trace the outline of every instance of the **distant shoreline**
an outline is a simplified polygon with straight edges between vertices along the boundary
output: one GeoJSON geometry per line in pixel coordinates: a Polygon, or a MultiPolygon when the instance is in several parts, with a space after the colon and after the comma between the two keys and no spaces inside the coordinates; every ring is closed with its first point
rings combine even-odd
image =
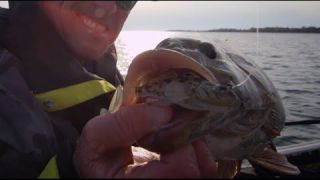
{"type": "Polygon", "coordinates": [[[244,29],[226,28],[213,29],[205,30],[167,30],[167,31],[186,32],[261,32],[280,33],[320,33],[320,27],[316,27],[311,26],[311,27],[292,28],[286,27],[266,27],[258,28],[258,29],[254,27],[248,29],[244,29]]]}

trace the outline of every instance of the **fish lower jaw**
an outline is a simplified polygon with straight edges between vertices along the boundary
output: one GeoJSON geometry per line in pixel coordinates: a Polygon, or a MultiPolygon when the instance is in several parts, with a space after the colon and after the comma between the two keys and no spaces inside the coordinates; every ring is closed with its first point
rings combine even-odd
{"type": "Polygon", "coordinates": [[[202,124],[197,122],[202,117],[204,112],[188,110],[179,106],[175,105],[171,105],[173,115],[171,120],[166,124],[158,128],[155,132],[151,133],[137,141],[137,144],[142,147],[151,151],[159,153],[167,153],[172,151],[196,139],[201,137],[201,136],[193,138],[194,132],[202,124]]]}

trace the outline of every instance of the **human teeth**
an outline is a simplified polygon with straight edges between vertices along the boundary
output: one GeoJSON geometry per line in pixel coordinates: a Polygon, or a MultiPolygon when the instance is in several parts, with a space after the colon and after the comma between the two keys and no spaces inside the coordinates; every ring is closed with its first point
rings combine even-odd
{"type": "Polygon", "coordinates": [[[97,18],[101,18],[107,13],[105,9],[98,7],[97,7],[94,12],[95,17],[97,18]]]}
{"type": "Polygon", "coordinates": [[[101,25],[97,24],[96,29],[95,27],[96,30],[101,32],[105,30],[105,27],[101,25]]]}
{"type": "Polygon", "coordinates": [[[96,25],[97,24],[88,18],[84,17],[84,22],[87,26],[91,28],[95,28],[96,25]]]}
{"type": "Polygon", "coordinates": [[[105,30],[105,26],[101,25],[100,24],[93,21],[89,18],[84,16],[83,19],[83,23],[88,27],[97,31],[101,32],[105,30]]]}

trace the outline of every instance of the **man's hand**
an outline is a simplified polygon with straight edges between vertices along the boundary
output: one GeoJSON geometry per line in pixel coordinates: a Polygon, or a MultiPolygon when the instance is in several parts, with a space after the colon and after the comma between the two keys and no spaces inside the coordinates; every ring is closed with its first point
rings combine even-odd
{"type": "Polygon", "coordinates": [[[160,107],[140,104],[121,108],[114,114],[107,113],[107,114],[95,117],[88,122],[82,132],[74,156],[74,163],[78,172],[81,177],[102,178],[172,178],[210,177],[214,177],[217,169],[215,161],[204,142],[200,140],[180,148],[171,153],[163,155],[159,155],[148,151],[142,148],[134,147],[130,147],[134,142],[169,121],[171,117],[171,109],[168,107],[160,107]]]}

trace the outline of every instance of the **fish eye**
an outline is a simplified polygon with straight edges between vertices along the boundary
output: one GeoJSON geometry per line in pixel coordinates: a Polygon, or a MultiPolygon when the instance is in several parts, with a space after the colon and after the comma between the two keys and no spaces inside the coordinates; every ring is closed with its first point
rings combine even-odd
{"type": "Polygon", "coordinates": [[[216,58],[217,54],[216,53],[215,48],[211,43],[203,42],[199,45],[199,47],[198,48],[200,52],[207,56],[208,58],[212,59],[216,58]]]}

